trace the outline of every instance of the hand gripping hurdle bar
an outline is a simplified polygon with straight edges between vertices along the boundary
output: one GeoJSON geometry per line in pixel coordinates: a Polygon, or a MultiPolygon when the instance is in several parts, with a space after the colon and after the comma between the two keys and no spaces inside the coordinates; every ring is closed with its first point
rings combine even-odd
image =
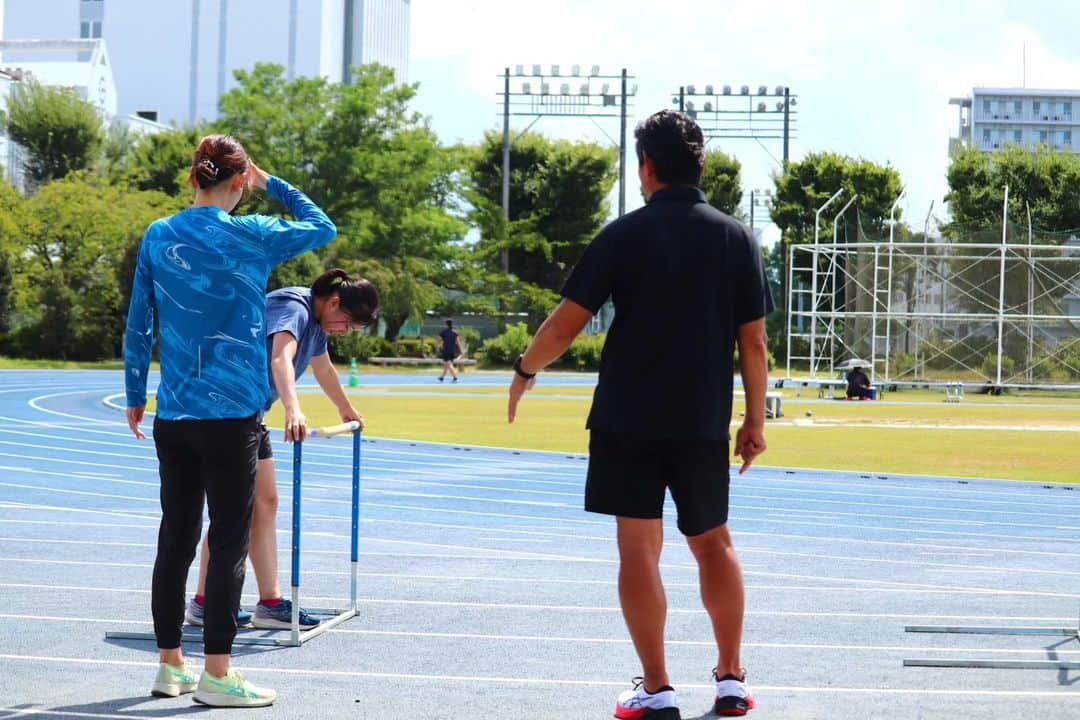
{"type": "MultiPolygon", "coordinates": [[[[300,555],[301,540],[300,527],[303,442],[295,442],[293,446],[292,554],[291,573],[291,596],[292,606],[291,629],[288,638],[250,636],[246,634],[238,634],[233,642],[237,644],[297,647],[357,615],[358,611],[357,589],[358,585],[359,507],[361,445],[361,430],[359,422],[353,421],[336,425],[313,429],[309,436],[328,438],[351,432],[353,437],[352,477],[350,602],[346,609],[307,609],[311,614],[325,617],[317,627],[301,632],[299,623],[300,555]]],[[[105,639],[123,639],[156,640],[154,633],[136,632],[108,631],[105,639]]],[[[183,632],[182,641],[196,642],[202,640],[202,633],[183,632]]]]}
{"type": "MultiPolygon", "coordinates": [[[[1020,636],[1047,636],[1063,638],[1061,642],[1045,650],[1051,656],[1059,646],[1074,641],[1080,642],[1080,617],[1076,628],[1031,627],[953,626],[923,625],[905,626],[905,632],[922,633],[999,635],[1020,636]]],[[[1080,661],[1057,659],[1037,660],[966,658],[915,658],[903,660],[904,667],[943,667],[966,668],[1080,670],[1080,661]]]]}

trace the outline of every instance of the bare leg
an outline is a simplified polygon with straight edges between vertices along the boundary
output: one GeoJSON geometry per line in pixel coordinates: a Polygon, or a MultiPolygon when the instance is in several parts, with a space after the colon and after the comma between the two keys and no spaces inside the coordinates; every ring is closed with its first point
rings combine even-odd
{"type": "Polygon", "coordinates": [[[269,458],[259,461],[256,480],[254,509],[249,554],[259,590],[260,600],[272,600],[282,597],[278,571],[278,553],[276,531],[276,516],[279,504],[274,461],[269,458]]]}
{"type": "Polygon", "coordinates": [[[647,691],[655,692],[658,688],[670,684],[664,654],[664,634],[666,621],[667,603],[659,571],[659,561],[663,543],[663,528],[661,520],[617,517],[618,544],[620,554],[619,595],[625,621],[643,668],[644,683],[647,691]]]}
{"type": "Polygon", "coordinates": [[[171,665],[175,667],[182,667],[184,664],[184,660],[183,653],[181,648],[176,648],[172,649],[159,649],[159,662],[171,665]]]}
{"type": "MultiPolygon", "coordinates": [[[[279,503],[274,462],[272,459],[259,460],[256,482],[255,499],[249,554],[259,588],[260,600],[281,598],[280,582],[278,575],[278,559],[276,529],[276,515],[279,503]]],[[[204,536],[201,550],[197,594],[201,596],[205,596],[209,551],[208,538],[204,536]]]]}
{"type": "Polygon", "coordinates": [[[741,678],[742,668],[740,655],[745,601],[742,570],[728,527],[724,525],[699,535],[687,538],[688,544],[698,563],[702,600],[712,622],[716,642],[718,647],[717,676],[732,675],[741,678]]]}

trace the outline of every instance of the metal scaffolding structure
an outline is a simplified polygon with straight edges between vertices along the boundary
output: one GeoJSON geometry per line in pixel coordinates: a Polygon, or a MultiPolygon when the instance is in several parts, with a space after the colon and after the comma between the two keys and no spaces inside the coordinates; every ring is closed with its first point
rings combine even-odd
{"type": "Polygon", "coordinates": [[[833,221],[833,242],[823,243],[815,232],[815,243],[789,248],[787,374],[806,370],[811,378],[836,379],[838,365],[850,358],[869,358],[872,382],[889,385],[942,385],[960,383],[998,391],[1003,388],[1080,389],[1080,241],[1074,236],[1059,244],[1036,244],[1029,224],[1026,235],[1008,222],[1002,224],[999,242],[934,241],[894,242],[891,232],[888,242],[840,242],[835,234],[843,209],[833,221]]]}

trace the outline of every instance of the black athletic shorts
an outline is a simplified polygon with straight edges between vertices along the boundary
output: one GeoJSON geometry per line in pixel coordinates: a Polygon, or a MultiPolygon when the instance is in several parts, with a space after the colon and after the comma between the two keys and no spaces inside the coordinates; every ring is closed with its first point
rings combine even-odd
{"type": "Polygon", "coordinates": [[[679,530],[686,536],[698,535],[725,524],[728,518],[730,464],[727,440],[671,439],[633,433],[614,433],[591,430],[590,454],[584,506],[587,511],[630,518],[657,519],[662,517],[666,488],[670,490],[677,512],[679,530]]]}
{"type": "Polygon", "coordinates": [[[260,435],[258,451],[258,460],[271,459],[273,456],[271,444],[270,433],[265,423],[259,422],[259,433],[260,435]]]}
{"type": "Polygon", "coordinates": [[[455,352],[448,352],[444,351],[440,353],[440,358],[445,362],[452,362],[457,356],[455,352]]]}

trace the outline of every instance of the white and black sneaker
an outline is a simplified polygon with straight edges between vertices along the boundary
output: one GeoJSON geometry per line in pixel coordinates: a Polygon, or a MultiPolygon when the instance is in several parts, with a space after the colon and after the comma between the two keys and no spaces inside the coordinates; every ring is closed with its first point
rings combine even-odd
{"type": "Polygon", "coordinates": [[[716,689],[716,696],[714,704],[714,713],[719,716],[744,716],[755,707],[755,702],[746,683],[745,669],[740,677],[730,674],[718,676],[715,667],[713,673],[716,689]]]}
{"type": "Polygon", "coordinates": [[[645,688],[643,678],[637,677],[633,679],[634,689],[622,692],[617,699],[614,717],[623,720],[680,720],[680,716],[675,691],[671,686],[664,686],[659,688],[654,692],[650,692],[645,688]]]}

